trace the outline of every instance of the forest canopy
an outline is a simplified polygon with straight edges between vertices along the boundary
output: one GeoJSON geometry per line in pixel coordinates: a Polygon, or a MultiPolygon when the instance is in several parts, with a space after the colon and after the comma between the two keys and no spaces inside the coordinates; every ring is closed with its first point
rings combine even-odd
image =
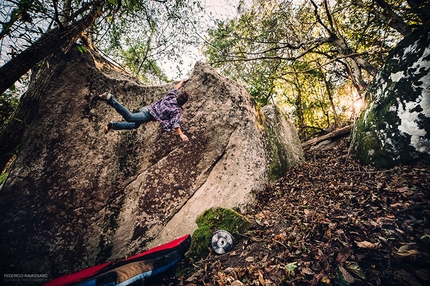
{"type": "Polygon", "coordinates": [[[387,55],[396,44],[415,29],[427,23],[429,18],[429,0],[341,0],[337,1],[321,0],[276,0],[264,1],[238,0],[235,14],[228,19],[214,19],[212,24],[207,21],[207,1],[189,0],[176,1],[168,0],[80,0],[76,1],[0,0],[1,5],[0,58],[0,91],[0,127],[4,124],[17,104],[17,97],[23,93],[29,82],[30,70],[50,64],[48,57],[53,54],[64,52],[74,43],[79,42],[83,53],[87,49],[95,49],[144,83],[161,83],[171,81],[161,67],[166,61],[176,62],[175,68],[179,76],[184,73],[184,59],[193,57],[184,53],[188,47],[203,51],[207,61],[228,76],[244,85],[260,106],[275,103],[294,121],[304,139],[329,127],[339,127],[350,123],[360,111],[366,87],[383,64],[387,55]]]}
{"type": "Polygon", "coordinates": [[[210,63],[221,69],[224,74],[242,83],[246,87],[261,106],[271,103],[275,103],[294,120],[303,139],[329,127],[339,127],[350,123],[358,114],[363,104],[363,97],[368,85],[383,64],[387,55],[401,39],[428,21],[429,1],[397,1],[371,0],[357,1],[343,0],[339,1],[317,0],[296,1],[292,0],[278,1],[240,1],[237,18],[219,22],[217,28],[209,30],[209,42],[205,47],[205,52],[210,63]]]}

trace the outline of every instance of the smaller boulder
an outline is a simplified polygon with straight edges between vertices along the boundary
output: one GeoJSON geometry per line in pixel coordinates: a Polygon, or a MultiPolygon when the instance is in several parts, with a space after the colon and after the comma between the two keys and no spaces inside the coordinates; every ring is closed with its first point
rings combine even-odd
{"type": "Polygon", "coordinates": [[[422,28],[403,40],[390,54],[384,66],[370,87],[367,96],[370,103],[367,108],[362,114],[354,127],[351,142],[351,153],[363,164],[384,168],[388,168],[402,164],[408,164],[419,159],[428,164],[430,156],[430,49],[428,45],[430,41],[430,28],[422,28]]]}
{"type": "Polygon", "coordinates": [[[271,180],[276,180],[282,177],[290,168],[299,163],[305,161],[304,155],[300,140],[295,127],[279,110],[275,105],[266,105],[260,110],[264,116],[264,126],[267,136],[267,141],[268,145],[267,149],[269,153],[269,175],[271,180]]]}

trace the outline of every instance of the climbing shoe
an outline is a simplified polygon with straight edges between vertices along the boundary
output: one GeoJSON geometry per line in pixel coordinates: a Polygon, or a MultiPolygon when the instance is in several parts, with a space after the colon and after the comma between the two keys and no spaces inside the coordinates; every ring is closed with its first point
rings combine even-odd
{"type": "Polygon", "coordinates": [[[93,100],[99,100],[108,101],[112,96],[113,95],[108,92],[106,92],[104,93],[93,97],[93,100]]]}
{"type": "Polygon", "coordinates": [[[113,130],[113,123],[112,121],[108,123],[105,128],[105,133],[106,135],[109,131],[113,130]]]}

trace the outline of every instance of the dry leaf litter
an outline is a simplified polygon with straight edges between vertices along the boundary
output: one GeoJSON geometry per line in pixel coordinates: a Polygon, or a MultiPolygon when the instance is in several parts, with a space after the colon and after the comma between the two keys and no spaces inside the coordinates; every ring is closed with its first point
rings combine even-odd
{"type": "Polygon", "coordinates": [[[257,204],[245,214],[253,223],[253,227],[245,233],[235,235],[235,245],[229,253],[222,255],[211,253],[204,259],[192,262],[185,259],[179,263],[174,271],[150,283],[157,285],[351,285],[430,285],[430,172],[428,167],[418,164],[387,169],[378,169],[361,165],[348,154],[349,138],[342,138],[337,146],[324,150],[306,150],[306,162],[289,170],[285,176],[257,195],[257,204]]]}

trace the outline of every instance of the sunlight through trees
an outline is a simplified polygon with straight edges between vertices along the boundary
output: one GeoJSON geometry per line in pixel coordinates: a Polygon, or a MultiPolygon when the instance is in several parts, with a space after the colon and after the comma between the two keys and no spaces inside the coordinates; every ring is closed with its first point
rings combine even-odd
{"type": "Polygon", "coordinates": [[[368,85],[384,62],[387,55],[396,44],[416,27],[425,22],[429,4],[399,1],[356,1],[274,0],[272,1],[241,1],[238,8],[239,14],[236,18],[220,22],[216,28],[209,31],[209,43],[205,47],[205,53],[212,64],[221,69],[223,73],[244,84],[261,106],[271,103],[278,104],[294,121],[304,139],[329,127],[340,127],[351,123],[358,110],[355,104],[360,101],[368,85]]]}

